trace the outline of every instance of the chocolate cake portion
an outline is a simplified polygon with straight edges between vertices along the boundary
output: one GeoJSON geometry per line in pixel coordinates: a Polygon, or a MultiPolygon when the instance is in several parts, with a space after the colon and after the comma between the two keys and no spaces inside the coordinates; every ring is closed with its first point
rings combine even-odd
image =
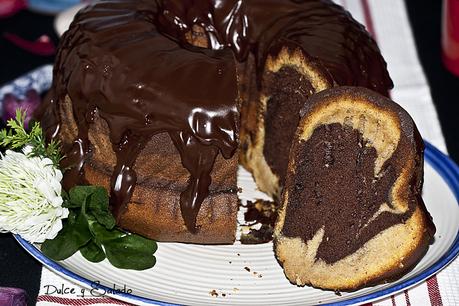
{"type": "MultiPolygon", "coordinates": [[[[65,144],[62,166],[66,168],[64,187],[68,189],[77,184],[96,184],[106,186],[110,193],[110,206],[119,226],[159,240],[167,240],[204,243],[202,214],[208,217],[209,211],[203,207],[219,194],[225,199],[217,201],[227,209],[214,208],[218,212],[231,211],[222,217],[229,232],[237,224],[233,208],[238,205],[231,186],[236,177],[237,164],[235,154],[242,148],[242,163],[252,171],[260,189],[279,197],[286,166],[288,143],[277,147],[276,139],[283,137],[278,131],[287,131],[286,139],[291,137],[298,118],[299,102],[307,96],[336,84],[362,85],[385,94],[392,85],[379,49],[364,28],[343,9],[327,0],[296,1],[292,0],[215,1],[203,0],[103,0],[95,2],[78,12],[68,31],[62,37],[55,63],[52,89],[41,121],[49,138],[58,138],[65,144]],[[137,199],[139,194],[141,188],[143,201],[158,201],[172,210],[179,206],[180,216],[167,216],[159,237],[155,221],[142,219],[154,217],[150,212],[141,215],[137,199]],[[283,103],[295,109],[284,127],[278,116],[288,112],[283,103]],[[264,156],[265,133],[267,137],[266,147],[269,165],[264,156]],[[152,188],[152,196],[144,197],[147,188],[152,188]],[[161,188],[165,188],[163,200],[159,195],[161,188]],[[172,235],[164,236],[169,225],[172,235]],[[221,175],[222,166],[228,176],[221,175]],[[166,147],[172,154],[163,154],[166,147]]],[[[207,243],[229,243],[234,234],[222,235],[223,226],[213,235],[208,235],[207,243]]],[[[159,212],[158,219],[165,217],[159,212]]]]}
{"type": "Polygon", "coordinates": [[[288,156],[292,140],[300,118],[299,113],[305,99],[315,92],[314,88],[305,76],[292,67],[284,66],[277,73],[269,72],[265,75],[265,86],[271,94],[267,102],[267,109],[264,117],[265,127],[265,135],[263,153],[268,165],[281,182],[284,180],[288,159],[279,157],[284,156],[288,156]]]}
{"type": "Polygon", "coordinates": [[[292,0],[263,0],[243,1],[229,0],[216,2],[203,0],[167,0],[159,2],[158,29],[163,33],[177,39],[182,43],[211,48],[217,50],[228,48],[232,50],[238,64],[239,93],[241,98],[241,163],[252,173],[259,189],[274,197],[279,197],[283,182],[289,148],[288,142],[293,134],[301,101],[300,97],[331,87],[333,84],[365,86],[386,95],[392,86],[392,82],[386,70],[386,65],[375,42],[366,31],[364,27],[357,22],[341,7],[328,0],[296,1],[292,0]],[[311,83],[311,89],[307,89],[311,77],[321,79],[327,85],[321,86],[311,83]],[[288,120],[282,120],[277,116],[287,111],[287,105],[293,106],[288,120]],[[288,76],[291,83],[284,80],[282,84],[274,82],[288,76]],[[314,77],[307,73],[308,69],[314,71],[314,77]],[[278,70],[285,67],[283,71],[278,70]]]}
{"type": "Polygon", "coordinates": [[[423,175],[423,143],[412,119],[400,106],[379,94],[363,88],[351,87],[337,87],[317,93],[307,101],[301,111],[301,119],[292,145],[285,186],[282,196],[281,209],[274,233],[276,255],[290,281],[299,285],[310,284],[320,288],[336,290],[351,290],[400,275],[413,267],[426,251],[435,234],[435,228],[421,198],[423,175]]]}
{"type": "Polygon", "coordinates": [[[156,21],[159,31],[184,43],[188,43],[191,36],[194,45],[208,46],[214,50],[231,49],[237,61],[244,62],[252,55],[254,55],[258,72],[257,77],[260,84],[262,79],[266,60],[272,52],[272,48],[282,41],[295,44],[312,57],[318,59],[340,85],[356,85],[363,86],[384,94],[393,86],[392,82],[386,70],[386,65],[375,42],[362,25],[355,21],[349,13],[340,6],[329,0],[310,0],[306,1],[288,0],[224,0],[220,1],[198,0],[158,0],[158,13],[156,21]],[[201,38],[205,35],[207,43],[201,38]],[[205,29],[204,33],[196,28],[205,29]]]}
{"type": "MultiPolygon", "coordinates": [[[[151,138],[138,156],[134,167],[137,177],[136,185],[131,197],[130,203],[120,216],[118,222],[119,226],[134,232],[159,241],[174,241],[213,244],[226,244],[234,242],[236,231],[236,217],[238,209],[238,205],[236,172],[238,167],[237,153],[229,160],[220,155],[216,158],[214,168],[211,173],[211,183],[209,187],[209,194],[203,202],[199,210],[196,221],[197,233],[191,233],[186,227],[182,218],[180,203],[180,195],[189,182],[189,174],[182,164],[178,151],[167,133],[158,133],[151,138]]],[[[90,184],[102,186],[110,190],[110,178],[117,160],[110,141],[108,124],[96,111],[88,131],[88,141],[90,145],[90,151],[82,168],[86,182],[90,184]]],[[[78,130],[76,122],[72,112],[72,101],[68,96],[64,102],[59,104],[59,115],[66,119],[66,124],[61,127],[59,134],[64,148],[71,148],[73,144],[72,140],[77,137],[78,130]]]]}
{"type": "Polygon", "coordinates": [[[90,129],[95,123],[95,112],[107,125],[106,137],[111,148],[106,148],[116,156],[111,166],[110,181],[110,206],[119,224],[132,199],[139,176],[137,171],[139,158],[154,136],[165,132],[178,153],[174,155],[188,173],[188,179],[179,196],[182,221],[190,232],[197,233],[196,221],[201,205],[210,193],[211,175],[216,159],[220,154],[227,159],[231,159],[238,147],[239,115],[237,104],[238,99],[236,69],[231,50],[213,50],[189,46],[185,48],[156,30],[152,15],[156,10],[156,4],[145,1],[102,1],[80,11],[68,31],[64,34],[55,66],[52,93],[53,102],[43,122],[54,116],[58,118],[53,125],[46,124],[50,133],[55,136],[67,118],[59,114],[58,108],[68,96],[72,105],[71,113],[75,119],[77,135],[72,139],[64,139],[72,144],[66,151],[62,166],[68,169],[65,176],[65,187],[89,182],[84,172],[94,146],[100,145],[91,141],[90,129]]]}
{"type": "Polygon", "coordinates": [[[243,155],[241,159],[243,165],[251,171],[259,188],[273,197],[279,197],[286,171],[291,143],[300,118],[299,111],[307,98],[317,92],[333,86],[333,79],[322,65],[301,50],[298,46],[284,40],[281,44],[273,47],[267,60],[260,93],[257,104],[246,105],[249,116],[243,114],[241,137],[243,155]],[[254,120],[245,124],[245,120],[254,120]]]}
{"type": "Polygon", "coordinates": [[[255,202],[247,201],[247,205],[240,205],[247,210],[244,212],[244,226],[248,227],[249,229],[247,233],[242,233],[240,238],[241,244],[258,244],[271,242],[273,238],[273,233],[278,211],[278,204],[275,202],[258,199],[255,202]]]}
{"type": "MultiPolygon", "coordinates": [[[[289,203],[287,207],[283,234],[287,237],[301,237],[303,241],[310,241],[316,232],[324,227],[324,235],[325,239],[318,248],[316,258],[331,264],[353,253],[369,240],[385,229],[408,219],[414,211],[415,206],[410,204],[406,212],[394,214],[389,211],[378,211],[383,203],[390,205],[390,190],[396,180],[395,168],[389,163],[382,173],[375,177],[374,168],[377,152],[363,136],[359,130],[336,123],[319,126],[307,142],[302,141],[298,147],[295,158],[297,170],[296,175],[293,181],[294,186],[291,190],[289,203]]],[[[397,154],[393,154],[391,159],[395,159],[397,154]]]]}

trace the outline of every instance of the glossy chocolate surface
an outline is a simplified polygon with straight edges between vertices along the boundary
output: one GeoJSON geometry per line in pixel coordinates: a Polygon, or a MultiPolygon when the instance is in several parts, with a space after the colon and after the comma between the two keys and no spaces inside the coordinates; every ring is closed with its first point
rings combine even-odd
{"type": "Polygon", "coordinates": [[[328,70],[338,85],[356,85],[366,87],[387,95],[388,89],[392,88],[392,83],[386,70],[386,65],[374,40],[368,35],[363,26],[356,22],[346,10],[329,0],[245,0],[163,0],[159,5],[160,13],[158,19],[160,31],[179,38],[182,43],[186,41],[186,33],[192,30],[193,25],[198,25],[205,29],[211,48],[218,50],[230,48],[240,62],[246,60],[250,52],[255,55],[259,76],[262,72],[265,59],[272,49],[287,42],[299,46],[310,56],[320,61],[328,70]]]}
{"type": "Polygon", "coordinates": [[[361,85],[386,93],[392,84],[385,68],[385,64],[374,42],[359,24],[352,20],[349,14],[329,1],[278,1],[270,0],[239,1],[231,0],[209,1],[154,1],[112,0],[98,2],[80,11],[69,29],[62,38],[54,71],[54,80],[48,108],[42,122],[49,137],[56,137],[59,131],[58,106],[68,95],[72,101],[74,116],[78,126],[78,136],[72,148],[66,150],[63,166],[67,168],[64,184],[66,188],[85,182],[84,167],[87,156],[92,153],[88,133],[91,124],[96,113],[109,124],[111,144],[118,160],[111,178],[111,207],[118,219],[129,202],[136,183],[135,163],[137,157],[152,136],[158,133],[168,133],[180,153],[183,165],[190,172],[190,180],[180,199],[182,215],[188,230],[197,232],[195,222],[201,204],[208,194],[211,173],[216,156],[220,153],[227,159],[237,150],[239,123],[236,60],[244,62],[251,51],[256,56],[259,76],[263,71],[264,61],[272,46],[285,39],[301,47],[325,66],[338,84],[361,85]],[[204,27],[211,48],[199,48],[188,43],[185,35],[195,24],[204,27]]]}

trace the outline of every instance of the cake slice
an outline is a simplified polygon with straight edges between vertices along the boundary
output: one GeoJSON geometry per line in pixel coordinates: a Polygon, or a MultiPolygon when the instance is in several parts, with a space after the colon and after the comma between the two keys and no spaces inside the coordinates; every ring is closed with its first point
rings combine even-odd
{"type": "Polygon", "coordinates": [[[279,216],[274,233],[274,242],[276,255],[288,279],[293,283],[301,286],[305,285],[334,290],[353,290],[368,285],[398,277],[414,267],[427,250],[429,244],[433,239],[435,228],[421,198],[423,178],[423,142],[411,117],[399,105],[380,95],[367,89],[355,87],[336,87],[317,94],[308,99],[301,111],[301,119],[292,145],[279,216]]]}

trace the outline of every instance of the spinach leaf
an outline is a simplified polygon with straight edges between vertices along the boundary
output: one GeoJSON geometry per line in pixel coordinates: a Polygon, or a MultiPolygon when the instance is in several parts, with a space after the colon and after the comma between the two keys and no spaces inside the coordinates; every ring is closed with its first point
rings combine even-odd
{"type": "Polygon", "coordinates": [[[72,219],[70,219],[64,224],[63,228],[54,239],[45,241],[41,246],[41,251],[47,256],[55,260],[64,260],[72,255],[91,240],[92,236],[88,226],[87,218],[81,210],[75,219],[72,215],[72,219]]]}
{"type": "Polygon", "coordinates": [[[83,257],[84,257],[89,261],[97,263],[105,259],[106,257],[104,252],[102,248],[92,239],[84,246],[80,249],[80,251],[83,257]]]}
{"type": "Polygon", "coordinates": [[[62,231],[52,240],[46,240],[42,245],[42,252],[54,260],[64,260],[79,250],[86,259],[92,262],[99,262],[107,258],[113,266],[125,269],[143,270],[155,266],[156,260],[153,255],[157,248],[156,242],[135,234],[131,234],[115,228],[115,220],[109,209],[109,198],[107,192],[103,187],[91,186],[76,186],[69,191],[65,198],[66,205],[71,211],[62,231]]]}
{"type": "Polygon", "coordinates": [[[83,203],[87,203],[86,202],[87,197],[94,193],[94,192],[103,187],[93,186],[76,186],[72,188],[71,188],[69,192],[69,202],[70,202],[68,207],[77,208],[78,208],[82,207],[83,203]]]}
{"type": "Polygon", "coordinates": [[[94,190],[87,199],[87,207],[100,224],[104,225],[108,229],[113,229],[115,225],[115,220],[113,216],[109,210],[109,199],[107,191],[103,188],[99,188],[94,190]]]}
{"type": "Polygon", "coordinates": [[[142,270],[154,267],[156,260],[153,254],[157,249],[156,242],[138,235],[127,233],[120,230],[108,230],[99,224],[97,223],[91,223],[90,225],[97,241],[103,245],[107,258],[112,265],[118,268],[127,269],[142,270]]]}
{"type": "Polygon", "coordinates": [[[156,259],[153,254],[157,247],[155,242],[142,237],[141,236],[128,234],[128,235],[104,243],[105,250],[107,258],[112,265],[118,268],[126,269],[141,270],[149,269],[155,265],[156,259]]]}

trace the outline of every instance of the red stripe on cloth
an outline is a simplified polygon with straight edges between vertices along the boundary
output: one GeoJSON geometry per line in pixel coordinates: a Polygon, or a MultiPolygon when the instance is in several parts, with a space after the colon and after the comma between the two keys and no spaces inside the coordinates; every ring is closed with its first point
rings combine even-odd
{"type": "MultiPolygon", "coordinates": [[[[367,31],[368,31],[376,42],[377,44],[377,37],[374,25],[369,3],[368,0],[360,0],[360,4],[361,4],[364,15],[364,20],[367,31]]],[[[391,97],[391,92],[389,89],[388,96],[390,99],[391,97]]],[[[393,306],[395,306],[394,302],[393,300],[393,306]]]]}
{"type": "Polygon", "coordinates": [[[50,295],[41,295],[37,297],[37,302],[50,302],[58,304],[67,305],[73,305],[80,306],[99,304],[106,304],[123,305],[127,306],[132,304],[114,299],[106,297],[100,298],[72,298],[58,297],[50,295]]]}
{"type": "MultiPolygon", "coordinates": [[[[442,300],[437,281],[436,276],[433,276],[426,281],[431,305],[434,306],[443,306],[442,300]]],[[[377,39],[370,8],[368,0],[361,0],[360,2],[363,10],[366,27],[368,31],[373,37],[377,42],[377,39]]],[[[407,306],[411,305],[407,289],[404,292],[407,306]]],[[[392,306],[396,306],[395,298],[392,294],[391,298],[392,306]]]]}
{"type": "Polygon", "coordinates": [[[438,282],[436,277],[435,275],[428,279],[427,280],[427,287],[431,305],[435,306],[439,306],[443,305],[441,295],[439,289],[438,282]]]}
{"type": "Polygon", "coordinates": [[[411,306],[411,305],[408,292],[406,289],[404,292],[406,304],[407,306],[411,306]]]}
{"type": "Polygon", "coordinates": [[[396,306],[395,297],[396,296],[392,295],[389,297],[391,298],[392,306],[396,306]]]}
{"type": "Polygon", "coordinates": [[[368,0],[361,0],[361,5],[363,10],[365,22],[366,27],[368,31],[373,37],[376,41],[377,40],[373,22],[369,5],[368,0]]]}
{"type": "Polygon", "coordinates": [[[360,305],[362,306],[373,306],[373,304],[371,303],[367,303],[365,304],[360,305]]]}

